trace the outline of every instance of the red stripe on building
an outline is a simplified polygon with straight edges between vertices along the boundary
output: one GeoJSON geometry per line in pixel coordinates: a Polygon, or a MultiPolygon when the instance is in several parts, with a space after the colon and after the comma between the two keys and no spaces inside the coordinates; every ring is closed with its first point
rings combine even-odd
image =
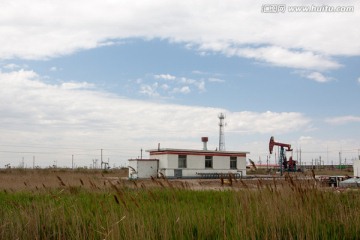
{"type": "Polygon", "coordinates": [[[156,151],[152,152],[151,150],[150,155],[167,155],[165,154],[174,155],[189,155],[208,156],[225,156],[242,157],[246,157],[246,153],[235,153],[217,152],[201,152],[183,151],[156,151]]]}

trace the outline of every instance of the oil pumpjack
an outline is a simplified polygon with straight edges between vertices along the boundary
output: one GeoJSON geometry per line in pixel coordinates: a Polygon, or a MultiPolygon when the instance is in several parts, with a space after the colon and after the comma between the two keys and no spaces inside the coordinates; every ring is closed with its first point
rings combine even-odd
{"type": "Polygon", "coordinates": [[[291,145],[289,144],[277,142],[275,142],[273,135],[270,139],[269,144],[269,150],[270,154],[272,154],[274,146],[279,146],[280,148],[279,161],[280,173],[282,176],[283,172],[284,171],[295,172],[296,170],[296,161],[293,160],[291,155],[289,158],[289,160],[287,160],[286,156],[285,151],[289,151],[292,152],[291,145]]]}

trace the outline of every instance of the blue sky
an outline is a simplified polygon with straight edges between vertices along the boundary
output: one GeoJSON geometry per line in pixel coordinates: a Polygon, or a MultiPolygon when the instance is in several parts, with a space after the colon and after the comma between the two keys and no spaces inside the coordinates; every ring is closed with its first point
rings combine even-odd
{"type": "MultiPolygon", "coordinates": [[[[349,1],[347,5],[356,7],[353,13],[301,13],[265,14],[260,11],[266,0],[253,5],[250,1],[234,1],[219,4],[215,1],[185,1],[181,3],[168,1],[140,2],[136,5],[120,1],[116,3],[110,1],[68,2],[62,5],[52,2],[33,1],[30,5],[25,1],[5,2],[0,14],[0,32],[2,36],[0,51],[0,111],[1,117],[0,168],[9,163],[14,167],[20,164],[46,166],[52,165],[71,166],[70,158],[74,155],[76,166],[89,166],[99,157],[100,149],[104,149],[104,159],[110,159],[110,166],[124,166],[128,158],[138,157],[141,149],[155,148],[159,142],[163,147],[201,149],[200,137],[209,136],[209,146],[216,149],[218,142],[218,113],[223,112],[227,115],[225,134],[227,150],[250,151],[249,157],[261,161],[266,159],[269,138],[292,144],[295,151],[302,148],[302,161],[307,163],[320,158],[328,163],[339,163],[339,152],[350,162],[357,157],[360,147],[360,116],[359,103],[360,81],[360,34],[356,25],[360,18],[357,1],[349,1]],[[25,6],[28,10],[25,14],[17,6],[25,6]]],[[[316,4],[328,4],[328,1],[299,1],[297,5],[316,4]]],[[[344,5],[334,0],[333,6],[344,5]]]]}

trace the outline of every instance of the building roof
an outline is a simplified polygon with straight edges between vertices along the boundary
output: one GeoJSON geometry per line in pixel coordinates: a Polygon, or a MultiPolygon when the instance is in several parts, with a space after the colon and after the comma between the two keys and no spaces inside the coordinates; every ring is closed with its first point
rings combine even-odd
{"type": "Polygon", "coordinates": [[[247,156],[245,155],[250,153],[249,152],[241,151],[221,151],[207,150],[203,150],[183,149],[163,148],[159,148],[161,149],[157,149],[145,150],[150,153],[150,155],[172,154],[182,155],[201,155],[220,156],[247,156]]]}
{"type": "Polygon", "coordinates": [[[160,161],[157,159],[147,159],[141,158],[137,158],[135,159],[128,159],[128,161],[160,161]]]}

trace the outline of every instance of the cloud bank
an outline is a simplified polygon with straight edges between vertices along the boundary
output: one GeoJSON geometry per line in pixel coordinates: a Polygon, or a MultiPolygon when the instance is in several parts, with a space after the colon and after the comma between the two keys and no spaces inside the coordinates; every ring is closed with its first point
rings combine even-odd
{"type": "MultiPolygon", "coordinates": [[[[201,52],[216,52],[232,56],[238,56],[252,59],[277,66],[320,71],[339,68],[341,64],[333,57],[340,56],[360,56],[360,36],[356,23],[360,22],[360,14],[356,9],[360,9],[360,3],[354,0],[346,1],[346,5],[355,6],[355,13],[300,13],[266,14],[261,12],[262,5],[268,3],[264,1],[254,2],[249,0],[220,2],[214,0],[180,1],[155,0],[150,2],[143,0],[134,2],[124,1],[103,1],[97,0],[87,1],[83,0],[60,2],[35,0],[30,2],[25,0],[1,2],[0,13],[0,59],[11,59],[15,58],[30,59],[46,59],[73,53],[80,50],[115,44],[124,39],[135,38],[150,39],[157,38],[185,44],[201,52]]],[[[315,3],[319,5],[344,5],[344,1],[330,1],[322,0],[315,3]]],[[[292,1],[291,5],[315,4],[313,2],[303,1],[292,1]]],[[[277,3],[291,4],[287,1],[281,1],[277,3]]]]}
{"type": "Polygon", "coordinates": [[[360,116],[355,116],[350,115],[346,116],[343,116],[331,118],[326,119],[326,122],[331,124],[338,125],[346,124],[351,123],[360,123],[360,116]]]}
{"type": "Polygon", "coordinates": [[[231,112],[225,109],[190,106],[132,100],[96,90],[96,86],[86,83],[71,83],[52,84],[44,82],[41,76],[30,70],[16,70],[8,72],[0,72],[0,83],[2,87],[0,91],[0,129],[2,133],[2,139],[9,144],[41,144],[45,142],[50,145],[85,146],[92,148],[99,148],[103,147],[125,149],[124,154],[128,156],[142,146],[153,147],[158,141],[172,143],[191,139],[187,144],[191,145],[194,138],[197,143],[199,136],[217,136],[218,130],[218,122],[217,115],[223,111],[227,116],[227,133],[232,134],[243,134],[262,133],[269,134],[274,132],[287,133],[305,128],[311,121],[300,113],[290,112],[231,112]]]}
{"type": "Polygon", "coordinates": [[[38,74],[30,70],[21,70],[9,72],[0,72],[0,80],[2,87],[0,91],[0,107],[2,114],[1,123],[12,122],[18,122],[19,126],[7,126],[15,130],[21,125],[29,125],[42,127],[46,126],[67,129],[108,129],[112,131],[121,131],[124,138],[130,138],[165,136],[172,137],[185,132],[190,136],[194,136],[204,132],[208,132],[217,127],[217,116],[219,112],[226,112],[229,120],[229,131],[239,131],[265,133],[276,131],[286,132],[296,130],[308,124],[309,120],[300,113],[288,112],[283,113],[269,112],[260,113],[254,112],[231,112],[223,109],[180,105],[133,100],[124,98],[94,89],[94,84],[85,83],[70,83],[53,84],[45,83],[38,74]],[[278,126],[284,122],[290,123],[286,128],[278,126]]]}

